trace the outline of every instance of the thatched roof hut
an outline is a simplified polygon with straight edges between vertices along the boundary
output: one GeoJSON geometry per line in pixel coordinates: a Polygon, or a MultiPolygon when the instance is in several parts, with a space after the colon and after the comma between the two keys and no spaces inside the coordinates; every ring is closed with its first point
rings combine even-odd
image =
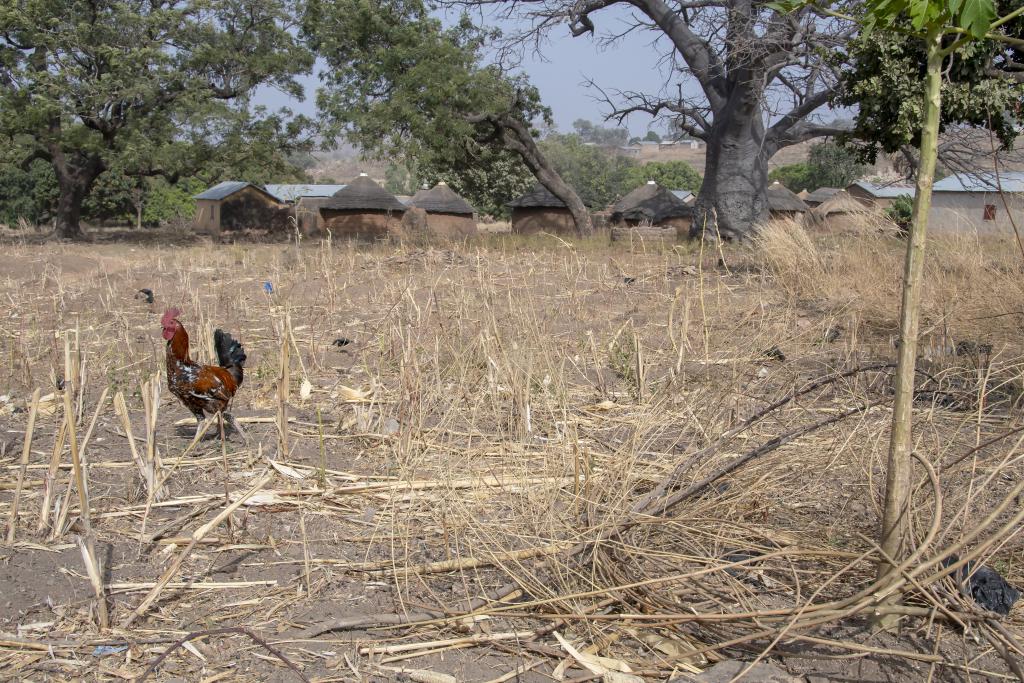
{"type": "Polygon", "coordinates": [[[767,193],[770,213],[772,217],[795,217],[795,214],[806,212],[808,207],[797,195],[780,183],[776,181],[767,188],[767,193]]]}
{"type": "Polygon", "coordinates": [[[611,218],[613,224],[633,226],[646,225],[675,228],[677,235],[684,236],[688,234],[692,220],[693,208],[671,191],[660,186],[652,180],[628,193],[613,206],[611,218]]]}
{"type": "Polygon", "coordinates": [[[506,205],[512,209],[511,224],[511,232],[525,234],[540,232],[549,232],[557,234],[575,234],[576,230],[572,215],[564,203],[543,186],[538,183],[533,189],[506,205]]]}
{"type": "Polygon", "coordinates": [[[382,188],[363,172],[343,188],[321,204],[320,209],[324,227],[338,237],[356,237],[374,239],[388,236],[398,229],[402,214],[408,209],[393,195],[382,188]]]}
{"type": "Polygon", "coordinates": [[[425,210],[429,213],[441,213],[459,215],[473,215],[474,209],[467,201],[452,190],[447,184],[441,181],[432,189],[422,189],[415,194],[411,201],[411,205],[425,210]]]}
{"type": "Polygon", "coordinates": [[[884,219],[882,210],[875,206],[867,206],[844,190],[840,190],[809,212],[809,224],[815,228],[831,231],[860,231],[877,227],[884,219]]]}
{"type": "Polygon", "coordinates": [[[442,237],[464,237],[477,234],[477,229],[473,207],[463,198],[455,192],[444,182],[440,182],[433,189],[423,189],[417,192],[408,203],[411,208],[421,210],[425,213],[425,227],[429,233],[442,237]]]}
{"type": "Polygon", "coordinates": [[[843,190],[841,188],[829,187],[821,187],[805,196],[799,195],[808,207],[813,208],[818,206],[843,190]]]}

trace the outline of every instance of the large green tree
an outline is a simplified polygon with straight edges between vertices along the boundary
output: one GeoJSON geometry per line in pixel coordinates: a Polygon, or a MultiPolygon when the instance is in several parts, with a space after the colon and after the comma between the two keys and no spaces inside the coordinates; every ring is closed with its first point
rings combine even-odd
{"type": "Polygon", "coordinates": [[[595,144],[585,144],[581,136],[574,134],[557,134],[546,137],[540,144],[542,151],[563,178],[576,189],[584,203],[592,210],[602,210],[631,189],[630,172],[637,165],[632,159],[617,154],[595,144]]]}
{"type": "Polygon", "coordinates": [[[342,135],[370,154],[414,161],[419,167],[447,178],[455,188],[482,159],[508,152],[517,155],[537,180],[567,205],[580,232],[590,231],[589,211],[574,190],[565,183],[537,146],[534,121],[550,121],[550,112],[542,105],[538,92],[526,80],[482,63],[482,50],[488,37],[465,19],[446,29],[421,0],[309,0],[302,28],[327,64],[317,102],[325,123],[330,125],[327,136],[342,135]]]}
{"type": "Polygon", "coordinates": [[[99,176],[110,168],[125,176],[178,175],[225,153],[248,154],[272,132],[274,149],[284,151],[298,140],[304,121],[250,109],[249,97],[260,85],[269,85],[301,97],[295,75],[312,69],[312,56],[291,30],[297,9],[292,0],[23,0],[0,3],[0,134],[23,167],[40,158],[52,166],[59,190],[56,217],[59,236],[80,238],[82,206],[99,176]]]}
{"type": "Polygon", "coordinates": [[[821,187],[845,187],[865,173],[866,167],[862,164],[856,149],[830,141],[811,145],[807,162],[786,165],[773,170],[769,175],[769,180],[777,180],[795,193],[802,190],[813,191],[821,187]]]}
{"type": "Polygon", "coordinates": [[[688,162],[680,160],[661,162],[651,162],[630,168],[627,174],[627,181],[628,191],[653,179],[657,184],[665,188],[675,190],[688,190],[696,195],[700,190],[702,183],[702,177],[688,162]]]}

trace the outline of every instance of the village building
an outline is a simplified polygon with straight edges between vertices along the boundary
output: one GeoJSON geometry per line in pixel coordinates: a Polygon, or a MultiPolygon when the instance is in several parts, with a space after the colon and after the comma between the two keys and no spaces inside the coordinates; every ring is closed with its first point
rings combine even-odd
{"type": "Polygon", "coordinates": [[[981,172],[953,174],[933,184],[932,203],[929,214],[929,230],[936,232],[954,232],[975,231],[979,233],[1013,233],[1014,225],[1010,214],[1019,222],[1024,216],[1024,172],[981,172]]]}
{"type": "Polygon", "coordinates": [[[400,226],[401,219],[407,208],[392,195],[363,173],[329,198],[320,206],[320,229],[330,231],[333,236],[341,238],[380,239],[396,233],[400,226]]]}
{"type": "Polygon", "coordinates": [[[341,184],[268,184],[263,187],[273,195],[290,206],[298,228],[304,235],[316,234],[322,231],[322,221],[319,208],[332,196],[346,186],[341,184]]]}
{"type": "Polygon", "coordinates": [[[611,222],[613,226],[654,226],[673,229],[675,235],[682,237],[688,236],[693,217],[693,208],[671,191],[660,186],[652,180],[628,193],[612,207],[611,222]]]}
{"type": "Polygon", "coordinates": [[[843,190],[842,188],[828,187],[821,187],[811,192],[803,191],[797,194],[809,208],[813,209],[843,190]]]}
{"type": "Polygon", "coordinates": [[[688,190],[669,190],[672,194],[685,203],[690,206],[691,206],[695,203],[696,197],[693,193],[688,190]]]}
{"type": "Polygon", "coordinates": [[[407,204],[412,209],[425,212],[425,228],[431,234],[442,237],[457,238],[472,236],[477,234],[477,226],[474,216],[474,209],[467,201],[456,193],[445,182],[441,182],[431,189],[423,189],[416,193],[407,204]]]}
{"type": "Polygon", "coordinates": [[[576,235],[576,229],[571,212],[562,201],[538,183],[532,190],[507,204],[512,211],[511,220],[511,233],[530,234],[540,232],[576,235]]]}
{"type": "Polygon", "coordinates": [[[769,214],[772,219],[789,218],[799,220],[808,207],[797,195],[776,180],[767,189],[767,193],[769,208],[769,214]]]}
{"type": "Polygon", "coordinates": [[[844,190],[840,190],[810,210],[806,224],[813,229],[831,232],[855,232],[873,229],[881,226],[885,220],[883,211],[876,206],[863,203],[852,196],[844,190]]]}
{"type": "Polygon", "coordinates": [[[218,236],[222,231],[265,230],[269,232],[284,232],[288,230],[291,210],[288,204],[259,186],[244,181],[224,181],[193,197],[196,202],[196,214],[194,224],[196,231],[218,236]]]}
{"type": "Polygon", "coordinates": [[[894,183],[879,183],[858,179],[844,189],[850,196],[866,205],[880,209],[885,210],[900,196],[914,197],[916,193],[914,186],[894,183]]]}

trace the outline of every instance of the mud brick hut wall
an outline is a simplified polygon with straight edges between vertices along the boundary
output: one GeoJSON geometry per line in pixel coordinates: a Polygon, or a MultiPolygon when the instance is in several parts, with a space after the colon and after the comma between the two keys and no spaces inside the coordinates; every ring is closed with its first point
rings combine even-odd
{"type": "Polygon", "coordinates": [[[425,230],[429,235],[445,238],[460,238],[476,235],[478,231],[473,207],[443,182],[430,189],[419,190],[408,203],[411,208],[425,212],[425,230]]]}
{"type": "Polygon", "coordinates": [[[399,233],[402,217],[406,210],[405,206],[366,175],[362,174],[322,204],[320,210],[323,230],[329,230],[335,238],[350,238],[371,240],[386,238],[399,233]]]}
{"type": "Polygon", "coordinates": [[[531,234],[542,232],[557,234],[576,235],[576,227],[570,212],[564,203],[538,183],[532,190],[508,204],[511,209],[511,232],[519,234],[531,234]]]}
{"type": "Polygon", "coordinates": [[[196,197],[197,209],[195,223],[197,230],[216,235],[223,231],[262,230],[281,233],[287,231],[290,226],[291,207],[281,202],[256,186],[248,184],[243,185],[216,199],[217,187],[196,197]]]}
{"type": "Polygon", "coordinates": [[[323,208],[321,212],[322,218],[322,229],[329,231],[334,237],[343,238],[372,239],[381,239],[386,238],[398,231],[404,211],[395,211],[360,209],[345,209],[323,208]]]}
{"type": "Polygon", "coordinates": [[[300,232],[307,236],[316,236],[324,233],[324,222],[321,210],[331,197],[301,197],[296,200],[294,209],[300,232]]]}

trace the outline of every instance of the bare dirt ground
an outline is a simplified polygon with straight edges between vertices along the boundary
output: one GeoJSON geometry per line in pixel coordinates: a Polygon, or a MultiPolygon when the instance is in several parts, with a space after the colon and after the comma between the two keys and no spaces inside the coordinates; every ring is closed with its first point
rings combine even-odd
{"type": "Polygon", "coordinates": [[[219,244],[161,234],[130,242],[75,245],[6,241],[0,267],[0,544],[0,676],[7,680],[224,680],[415,681],[692,680],[720,660],[767,661],[806,681],[1014,681],[1023,632],[1018,608],[1006,618],[982,610],[943,575],[943,558],[971,556],[1022,587],[1020,417],[1024,260],[1011,242],[931,244],[919,380],[913,525],[918,543],[898,585],[875,584],[875,539],[884,479],[901,242],[886,236],[813,237],[785,225],[756,245],[652,245],[495,236],[444,248],[307,244],[219,244]],[[159,315],[169,306],[180,306],[195,358],[209,362],[216,326],[240,338],[248,355],[245,381],[232,407],[250,438],[209,436],[190,449],[189,414],[165,388],[159,315]],[[878,632],[868,618],[880,612],[904,617],[896,633],[878,632]],[[22,468],[32,392],[43,394],[22,468]],[[73,479],[72,440],[83,463],[83,497],[73,479]],[[66,379],[75,426],[69,431],[58,379],[66,379]],[[104,630],[94,584],[102,586],[109,624],[104,630]],[[878,605],[888,589],[904,596],[900,606],[878,605]],[[154,290],[154,305],[134,297],[141,287],[154,290]]]}

